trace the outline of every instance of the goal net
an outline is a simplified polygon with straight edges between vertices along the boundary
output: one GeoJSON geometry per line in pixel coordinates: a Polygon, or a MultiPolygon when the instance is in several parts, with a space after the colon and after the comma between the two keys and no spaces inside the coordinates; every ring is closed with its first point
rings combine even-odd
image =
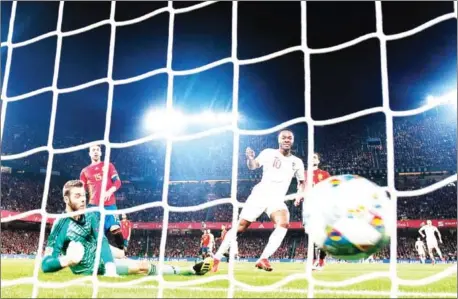
{"type": "MultiPolygon", "coordinates": [[[[18,2],[13,1],[7,40],[0,45],[7,50],[2,92],[1,130],[2,142],[4,135],[4,124],[8,109],[8,103],[25,99],[47,92],[53,92],[49,137],[47,145],[29,150],[23,153],[1,156],[2,161],[18,159],[40,152],[49,152],[41,209],[26,212],[0,219],[2,223],[14,221],[37,213],[42,216],[38,250],[35,260],[33,276],[14,280],[2,281],[2,288],[23,284],[33,284],[32,298],[36,298],[40,287],[54,287],[59,288],[91,280],[93,287],[93,298],[98,297],[99,287],[119,288],[128,286],[135,289],[135,285],[152,279],[158,282],[157,298],[163,297],[165,288],[188,287],[200,285],[220,280],[228,280],[227,297],[233,299],[235,287],[257,292],[273,291],[299,279],[306,279],[308,284],[304,292],[310,299],[318,293],[314,286],[333,287],[343,287],[379,278],[390,278],[392,287],[388,294],[382,292],[362,293],[368,295],[388,295],[393,299],[400,295],[399,285],[416,286],[429,284],[456,273],[456,266],[454,265],[435,275],[417,280],[407,280],[399,278],[397,274],[397,229],[392,230],[390,249],[390,263],[388,272],[375,272],[337,282],[318,280],[312,276],[312,258],[308,258],[303,273],[286,276],[280,282],[267,286],[253,286],[237,280],[234,275],[234,258],[229,261],[228,275],[215,275],[190,281],[171,282],[163,279],[162,270],[164,262],[170,212],[183,212],[200,210],[222,204],[233,204],[232,228],[236,226],[239,208],[243,205],[236,199],[239,153],[239,140],[241,135],[263,135],[272,133],[295,124],[306,123],[308,130],[308,150],[307,165],[312,165],[312,156],[314,152],[314,131],[316,126],[324,126],[351,120],[363,116],[382,112],[386,115],[387,159],[387,187],[394,202],[400,197],[417,196],[431,192],[456,181],[458,176],[453,175],[439,182],[422,189],[411,191],[396,191],[395,184],[393,126],[393,118],[416,115],[445,103],[448,99],[426,105],[417,109],[402,111],[394,111],[390,110],[387,64],[387,41],[401,39],[418,33],[445,20],[456,18],[457,6],[454,2],[454,12],[436,18],[418,27],[405,32],[392,35],[383,34],[382,2],[375,2],[376,22],[376,31],[339,45],[327,48],[313,49],[307,45],[307,5],[305,1],[301,1],[301,44],[265,56],[247,60],[237,59],[237,48],[238,2],[232,2],[232,39],[231,56],[198,68],[179,72],[181,75],[198,73],[228,62],[233,63],[233,85],[232,120],[229,128],[233,133],[233,145],[231,191],[231,197],[216,200],[192,207],[172,207],[168,203],[172,147],[177,138],[171,135],[163,136],[155,135],[125,143],[109,143],[114,86],[134,82],[161,73],[166,73],[168,77],[166,108],[169,113],[173,108],[173,82],[177,72],[172,69],[174,30],[175,15],[200,9],[215,3],[211,1],[176,10],[170,0],[168,6],[132,20],[120,22],[115,20],[116,2],[112,1],[109,19],[72,31],[62,32],[62,21],[65,2],[61,1],[59,5],[57,28],[53,31],[35,38],[18,43],[12,43],[18,2]],[[103,208],[103,200],[98,208],[91,208],[86,211],[101,211],[100,232],[104,229],[105,215],[128,213],[154,207],[162,207],[164,211],[158,267],[160,274],[156,277],[147,277],[129,282],[109,283],[99,281],[96,274],[100,259],[102,234],[99,234],[94,273],[91,277],[81,278],[63,283],[43,283],[38,280],[48,218],[57,219],[77,215],[77,212],[64,215],[47,213],[46,208],[50,185],[53,160],[56,154],[68,153],[97,144],[102,144],[106,148],[102,191],[106,189],[108,164],[112,148],[124,148],[165,137],[166,143],[165,168],[163,186],[162,201],[115,211],[108,211],[103,208]],[[310,58],[312,54],[334,52],[354,45],[372,38],[377,38],[380,43],[380,52],[383,105],[337,118],[320,121],[313,120],[311,116],[311,83],[310,58]],[[239,130],[237,118],[239,103],[239,70],[241,65],[263,62],[295,51],[302,51],[304,55],[305,85],[305,115],[265,130],[239,130]],[[143,75],[122,80],[113,80],[113,66],[116,31],[118,27],[142,22],[160,13],[169,14],[167,61],[165,69],[153,70],[143,75]],[[108,83],[109,87],[104,139],[65,149],[54,149],[52,145],[56,118],[57,101],[59,94],[75,92],[101,83],[108,83]],[[63,37],[75,35],[95,29],[105,24],[111,27],[107,78],[60,90],[57,85],[63,37]],[[52,85],[24,94],[12,97],[7,96],[13,50],[39,41],[51,36],[57,36],[57,44],[52,85]]],[[[198,134],[179,137],[187,140],[200,138],[224,131],[229,127],[223,127],[206,131],[198,134]]],[[[313,173],[310,167],[307,176],[307,182],[311,185],[313,173]]],[[[309,241],[307,253],[313,253],[313,244],[309,241]]],[[[397,213],[397,207],[395,203],[393,213],[397,213]]],[[[335,294],[339,294],[339,290],[335,290],[335,294]]],[[[358,291],[351,293],[357,295],[358,291]]],[[[285,200],[293,198],[289,196],[285,200]]]]}

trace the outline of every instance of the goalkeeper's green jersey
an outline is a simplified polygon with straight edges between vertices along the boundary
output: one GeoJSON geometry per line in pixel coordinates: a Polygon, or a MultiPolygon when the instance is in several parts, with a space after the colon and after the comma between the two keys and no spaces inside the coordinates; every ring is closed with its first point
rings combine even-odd
{"type": "MultiPolygon", "coordinates": [[[[84,248],[84,254],[80,263],[70,267],[72,272],[75,274],[92,275],[95,262],[99,224],[97,214],[92,212],[90,213],[82,214],[77,221],[71,217],[59,219],[55,221],[49,236],[44,260],[42,266],[44,272],[53,272],[61,269],[57,266],[58,259],[61,254],[65,255],[70,241],[80,242],[84,248]]],[[[104,274],[105,270],[103,263],[112,262],[113,258],[109,247],[108,240],[103,236],[101,258],[98,271],[98,274],[104,274]]]]}

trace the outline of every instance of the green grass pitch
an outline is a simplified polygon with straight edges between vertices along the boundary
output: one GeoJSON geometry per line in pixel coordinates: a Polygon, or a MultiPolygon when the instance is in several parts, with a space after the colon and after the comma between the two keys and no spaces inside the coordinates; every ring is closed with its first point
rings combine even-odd
{"type": "MultiPolygon", "coordinates": [[[[399,298],[457,298],[457,282],[456,265],[404,264],[398,264],[398,277],[407,280],[416,280],[435,275],[454,266],[453,274],[434,282],[417,286],[399,286],[399,298]]],[[[369,280],[344,287],[329,287],[315,286],[314,298],[390,298],[391,280],[386,277],[369,280]]],[[[278,282],[289,275],[304,273],[304,265],[296,263],[273,263],[274,271],[269,273],[254,268],[254,263],[235,263],[235,278],[243,283],[255,286],[267,286],[278,282]]],[[[68,270],[64,270],[57,273],[49,274],[39,273],[39,280],[46,285],[39,288],[38,297],[43,298],[91,298],[93,289],[90,281],[81,282],[75,285],[57,288],[48,284],[64,282],[83,277],[74,275],[68,270]]],[[[2,282],[1,293],[1,298],[30,298],[32,291],[32,287],[30,283],[4,287],[5,282],[21,278],[32,277],[34,266],[33,260],[5,260],[1,259],[1,278],[2,282]]],[[[136,283],[130,282],[145,276],[132,276],[112,279],[101,277],[100,281],[105,282],[120,283],[121,288],[115,288],[104,286],[99,286],[98,298],[156,298],[158,294],[158,283],[154,281],[136,283]]],[[[229,281],[225,279],[192,286],[166,287],[163,291],[163,298],[227,298],[228,294],[229,281]]],[[[389,270],[389,264],[328,264],[324,271],[314,273],[314,279],[332,282],[347,280],[365,274],[389,270]]],[[[290,282],[274,290],[259,292],[249,290],[236,286],[233,294],[235,298],[307,298],[307,290],[308,284],[306,279],[299,279],[290,282]]],[[[226,263],[222,263],[218,273],[209,273],[202,277],[167,276],[165,280],[177,283],[197,279],[207,279],[223,274],[227,274],[228,268],[226,263]]],[[[181,262],[172,264],[182,266],[188,266],[192,263],[181,262]]]]}

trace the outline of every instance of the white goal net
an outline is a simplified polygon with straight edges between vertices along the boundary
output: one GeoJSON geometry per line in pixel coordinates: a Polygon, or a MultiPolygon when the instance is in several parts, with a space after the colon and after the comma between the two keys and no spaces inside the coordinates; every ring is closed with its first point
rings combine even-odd
{"type": "MultiPolygon", "coordinates": [[[[314,126],[323,126],[351,120],[366,115],[381,112],[386,115],[386,124],[388,172],[387,187],[394,202],[400,197],[418,196],[436,190],[457,180],[456,174],[425,188],[412,191],[396,191],[395,186],[393,127],[393,118],[419,114],[446,102],[431,103],[420,108],[406,111],[391,111],[389,102],[386,42],[411,36],[439,23],[457,17],[457,2],[454,3],[454,12],[443,15],[411,30],[401,33],[390,35],[383,34],[382,2],[375,2],[376,20],[376,31],[339,45],[327,48],[313,49],[307,45],[307,5],[305,1],[301,1],[301,44],[261,57],[243,60],[237,58],[237,46],[238,2],[232,2],[232,41],[231,56],[198,68],[177,72],[172,69],[172,54],[175,16],[205,7],[216,3],[211,1],[180,9],[174,9],[170,0],[168,6],[132,20],[119,22],[115,20],[116,1],[111,2],[110,18],[77,30],[62,32],[62,21],[65,2],[61,0],[59,7],[57,27],[55,31],[18,43],[12,42],[18,2],[13,2],[7,41],[0,45],[7,48],[7,56],[1,95],[2,102],[1,121],[1,135],[3,140],[4,124],[9,102],[18,101],[47,92],[53,93],[49,135],[47,145],[29,150],[23,153],[1,156],[2,161],[18,159],[40,152],[49,152],[41,209],[27,212],[1,219],[2,223],[11,222],[35,214],[42,215],[38,252],[35,260],[33,276],[14,280],[2,281],[2,288],[23,284],[33,284],[32,298],[37,298],[39,288],[61,288],[83,282],[91,281],[93,285],[93,298],[98,297],[100,287],[120,288],[133,287],[141,283],[154,280],[158,282],[157,298],[163,297],[165,288],[191,287],[221,280],[229,280],[227,298],[234,298],[234,289],[239,288],[257,292],[264,292],[276,290],[295,280],[307,279],[308,285],[304,292],[310,299],[318,293],[314,286],[321,286],[331,288],[348,286],[370,280],[388,277],[391,281],[391,292],[371,292],[355,291],[350,294],[385,295],[396,299],[401,293],[398,286],[417,286],[429,284],[456,273],[456,264],[439,273],[429,277],[417,280],[404,280],[397,276],[397,232],[395,228],[391,234],[389,272],[375,272],[337,282],[317,280],[312,275],[312,259],[308,257],[304,273],[287,276],[277,283],[267,286],[252,286],[237,280],[234,275],[234,259],[230,259],[228,275],[215,275],[195,280],[174,282],[163,280],[162,269],[164,264],[168,225],[170,212],[184,212],[200,210],[222,204],[232,204],[233,208],[232,228],[237,224],[239,207],[243,205],[236,199],[239,152],[239,139],[241,135],[266,135],[295,124],[306,123],[308,128],[308,151],[307,164],[312,165],[312,155],[314,151],[314,126]],[[162,201],[150,203],[122,210],[110,211],[103,209],[103,200],[98,208],[87,209],[95,211],[100,209],[101,216],[100,231],[103,231],[105,215],[128,213],[154,207],[162,207],[164,211],[158,268],[159,275],[126,282],[108,283],[99,281],[96,274],[100,259],[102,234],[99,235],[95,266],[93,276],[77,279],[63,283],[41,283],[38,278],[42,257],[47,219],[69,217],[79,213],[62,215],[46,213],[46,208],[54,155],[73,152],[97,144],[103,144],[106,148],[105,168],[103,183],[105,185],[111,149],[129,147],[165,137],[153,134],[140,139],[124,143],[109,143],[114,89],[115,85],[127,84],[161,73],[168,74],[166,110],[173,111],[173,92],[174,76],[198,73],[228,62],[233,64],[233,85],[232,122],[230,126],[216,128],[197,134],[179,137],[180,140],[196,139],[230,130],[233,132],[233,153],[231,187],[231,197],[216,200],[192,207],[173,207],[168,205],[168,192],[170,177],[172,146],[178,137],[166,136],[166,151],[162,201]],[[380,42],[380,51],[383,105],[334,119],[316,121],[311,118],[310,55],[336,51],[355,45],[371,38],[377,38],[380,42]],[[243,65],[263,62],[295,51],[302,51],[304,55],[305,85],[305,115],[291,120],[266,130],[239,130],[237,120],[239,101],[239,67],[243,65]],[[154,70],[128,79],[116,80],[112,78],[116,31],[118,27],[142,22],[161,13],[169,13],[167,64],[165,68],[154,70]],[[54,149],[52,145],[56,115],[58,94],[75,92],[102,83],[108,83],[109,89],[104,139],[65,149],[54,149]],[[59,89],[57,85],[63,37],[75,35],[95,29],[104,25],[111,25],[111,31],[107,77],[69,88],[59,89]],[[52,85],[24,94],[7,98],[7,93],[13,50],[42,40],[51,36],[57,36],[57,44],[52,85]]],[[[312,170],[310,167],[307,176],[310,185],[312,181],[312,170]]],[[[309,241],[307,253],[313,253],[313,244],[309,241]]],[[[339,294],[339,290],[335,289],[329,293],[339,294]]],[[[395,203],[393,213],[397,213],[395,203]]],[[[426,294],[415,294],[421,296],[426,294]]]]}

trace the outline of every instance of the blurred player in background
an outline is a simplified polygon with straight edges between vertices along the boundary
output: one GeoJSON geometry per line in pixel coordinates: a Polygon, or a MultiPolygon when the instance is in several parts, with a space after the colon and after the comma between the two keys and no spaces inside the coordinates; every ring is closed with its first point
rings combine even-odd
{"type": "Polygon", "coordinates": [[[298,188],[300,191],[297,200],[301,197],[305,187],[304,174],[304,165],[302,160],[290,153],[294,142],[294,136],[292,132],[288,130],[282,130],[278,136],[279,149],[265,149],[255,159],[255,152],[250,148],[246,148],[247,165],[250,170],[254,170],[263,167],[263,172],[261,181],[254,187],[243,208],[239,217],[238,227],[230,230],[215,256],[215,261],[212,271],[217,272],[219,262],[224,254],[228,252],[231,244],[231,239],[235,239],[238,235],[246,231],[251,224],[253,222],[265,212],[276,226],[261,256],[255,266],[266,271],[273,271],[268,259],[280,246],[287,232],[289,225],[289,212],[284,200],[292,179],[295,176],[298,182],[298,188]]]}
{"type": "MultiPolygon", "coordinates": [[[[100,160],[102,156],[101,146],[97,145],[89,147],[89,155],[91,159],[91,164],[86,167],[81,171],[80,178],[89,194],[89,202],[88,207],[98,206],[101,199],[104,162],[100,160]]],[[[114,194],[121,186],[121,181],[117,172],[113,164],[109,163],[105,196],[103,199],[105,209],[110,210],[117,210],[116,199],[114,194]]],[[[124,240],[122,234],[118,215],[105,215],[105,233],[110,233],[115,243],[116,247],[123,250],[124,248],[124,240]]]]}
{"type": "MultiPolygon", "coordinates": [[[[47,273],[56,272],[62,269],[69,267],[74,274],[91,275],[94,269],[99,229],[99,220],[95,212],[91,212],[71,217],[62,218],[55,221],[48,239],[44,257],[41,266],[43,272],[47,273]]],[[[98,274],[113,277],[120,275],[138,274],[151,275],[153,276],[158,274],[157,267],[148,261],[137,261],[124,258],[124,251],[109,245],[107,238],[103,234],[101,246],[101,257],[98,269],[98,274]]],[[[68,182],[64,185],[63,192],[63,199],[66,205],[65,212],[85,211],[86,207],[86,193],[83,182],[79,180],[73,180],[68,182]]],[[[208,272],[212,265],[213,259],[209,258],[204,261],[193,266],[188,269],[182,269],[178,267],[168,265],[164,265],[163,270],[163,274],[202,275],[208,272]]]]}
{"type": "Polygon", "coordinates": [[[415,249],[416,249],[422,264],[426,263],[425,262],[426,255],[425,251],[425,245],[423,241],[422,241],[420,237],[418,237],[416,242],[415,245],[415,249]]]}
{"type": "Polygon", "coordinates": [[[212,234],[210,229],[207,230],[207,234],[208,234],[210,238],[209,247],[209,253],[212,257],[214,252],[215,246],[215,238],[213,234],[212,234]]]}
{"type": "Polygon", "coordinates": [[[210,235],[208,234],[208,230],[204,230],[201,238],[200,247],[200,254],[203,260],[204,259],[208,256],[209,251],[210,239],[210,235]]]}
{"type": "MultiPolygon", "coordinates": [[[[320,160],[320,156],[318,153],[314,153],[313,158],[312,164],[313,172],[313,182],[312,186],[314,186],[320,182],[332,176],[326,171],[319,168],[320,160]]],[[[313,258],[313,270],[321,270],[324,268],[326,253],[324,250],[320,250],[314,243],[313,258]]],[[[296,201],[295,204],[297,206],[301,203],[296,201]]],[[[305,179],[307,179],[307,170],[305,173],[305,179]]],[[[304,223],[304,229],[307,225],[304,223]]],[[[303,212],[304,210],[304,203],[303,205],[303,212]]],[[[304,222],[304,217],[302,216],[303,220],[304,222]]]]}
{"type": "Polygon", "coordinates": [[[124,241],[124,251],[126,254],[131,235],[132,225],[131,221],[128,220],[126,214],[122,214],[121,227],[121,229],[124,241]]]}
{"type": "Polygon", "coordinates": [[[426,242],[428,249],[429,254],[431,258],[433,265],[435,262],[435,257],[434,259],[433,249],[435,249],[441,260],[444,261],[441,251],[438,246],[438,245],[435,233],[439,236],[439,240],[442,244],[442,240],[440,232],[436,227],[432,225],[432,221],[431,220],[427,220],[427,224],[423,226],[419,229],[419,233],[424,239],[426,234],[426,242]]]}
{"type": "Polygon", "coordinates": [[[375,262],[374,255],[375,254],[370,255],[366,260],[366,262],[371,263],[375,262]]]}

